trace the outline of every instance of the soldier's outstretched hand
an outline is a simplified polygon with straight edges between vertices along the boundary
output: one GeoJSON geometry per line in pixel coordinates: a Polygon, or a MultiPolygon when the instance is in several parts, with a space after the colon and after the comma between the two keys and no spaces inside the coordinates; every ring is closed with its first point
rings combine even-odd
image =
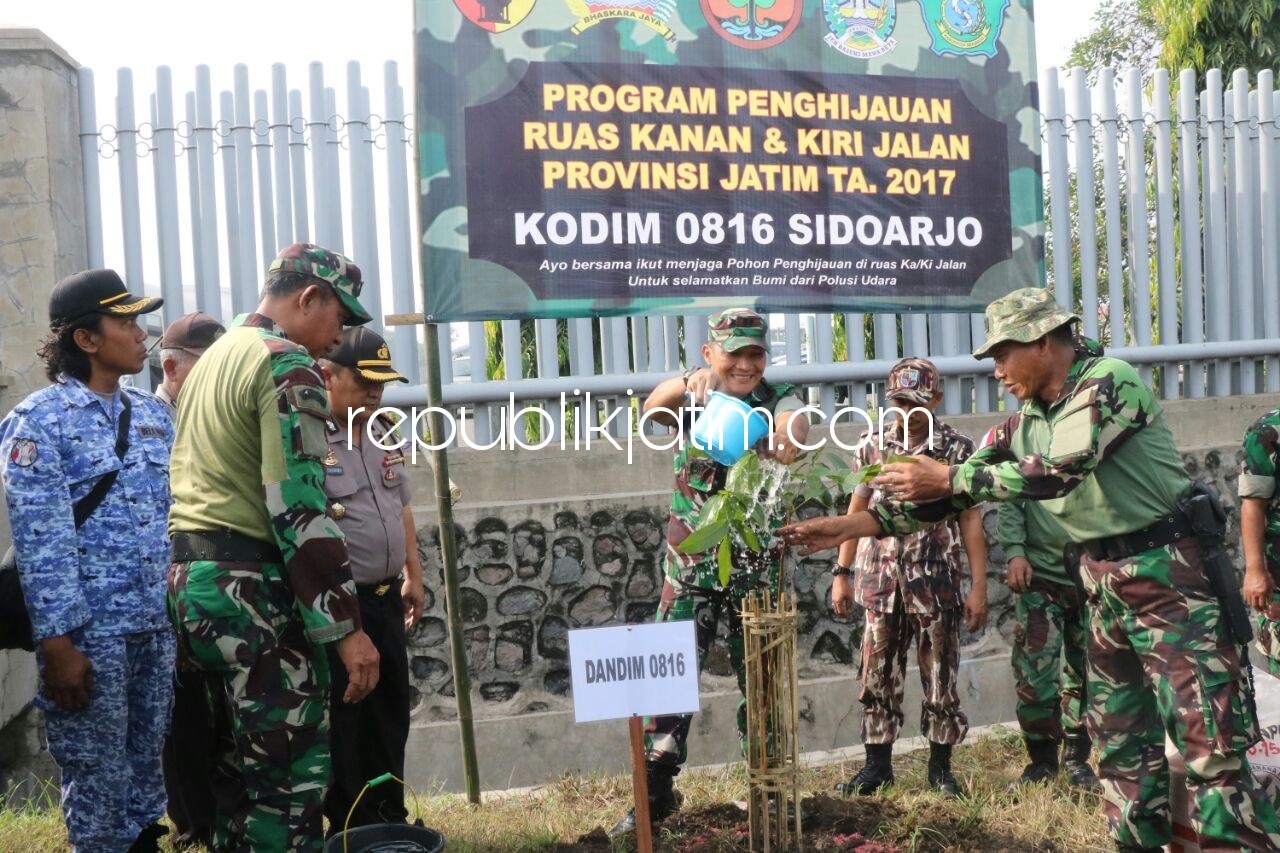
{"type": "Polygon", "coordinates": [[[873,486],[883,491],[886,498],[899,501],[925,502],[950,496],[953,492],[950,477],[950,466],[926,456],[914,456],[915,463],[892,463],[884,465],[880,474],[873,481],[873,486]]]}
{"type": "Polygon", "coordinates": [[[351,703],[359,702],[377,686],[380,672],[380,656],[369,637],[362,630],[358,630],[337,641],[336,650],[347,671],[349,683],[343,697],[344,702],[351,703]]]}
{"type": "Polygon", "coordinates": [[[865,511],[854,514],[815,518],[784,526],[778,532],[788,544],[799,546],[801,556],[838,547],[841,543],[849,539],[881,535],[879,524],[871,514],[865,511]]]}

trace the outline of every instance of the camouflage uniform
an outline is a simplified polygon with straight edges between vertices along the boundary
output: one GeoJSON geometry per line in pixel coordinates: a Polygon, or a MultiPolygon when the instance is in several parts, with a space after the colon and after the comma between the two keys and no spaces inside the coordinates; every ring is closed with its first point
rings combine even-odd
{"type": "MultiPolygon", "coordinates": [[[[1015,678],[1016,715],[1026,740],[1061,742],[1067,733],[1080,731],[1084,727],[1088,614],[1082,590],[1067,576],[1062,555],[1069,538],[1047,510],[1046,502],[1008,501],[998,505],[998,537],[1008,558],[1023,557],[1033,569],[1031,585],[1016,596],[1014,638],[1010,656],[1015,678]]],[[[1028,452],[1014,434],[1012,452],[1018,457],[1028,452]]],[[[1093,342],[1081,342],[1092,348],[1093,342]]]]}
{"type": "MultiPolygon", "coordinates": [[[[740,601],[753,590],[776,587],[783,551],[781,543],[762,554],[735,550],[728,586],[721,584],[715,550],[697,554],[682,554],[677,548],[697,526],[702,505],[724,488],[729,469],[690,444],[689,435],[693,421],[685,410],[674,462],[675,482],[667,533],[668,546],[664,565],[665,581],[656,622],[694,620],[700,673],[722,617],[726,623],[730,661],[743,696],[737,708],[737,724],[745,755],[746,717],[744,650],[740,601]]],[[[646,720],[647,762],[678,772],[687,757],[687,741],[692,714],[663,716],[646,720]]],[[[729,309],[709,319],[708,339],[730,351],[746,346],[759,346],[768,351],[767,322],[759,315],[744,309],[729,309]]],[[[803,407],[793,385],[761,382],[746,402],[778,416],[803,407]]],[[[774,528],[782,526],[783,518],[771,519],[774,528]]]]}
{"type": "MultiPolygon", "coordinates": [[[[1165,736],[1170,738],[1185,758],[1195,826],[1203,850],[1276,849],[1280,844],[1280,819],[1249,768],[1245,752],[1259,730],[1247,700],[1240,648],[1229,639],[1203,569],[1198,542],[1193,537],[1113,561],[1083,560],[1083,576],[1091,614],[1087,684],[1089,729],[1098,743],[1109,827],[1120,844],[1157,847],[1171,840],[1165,736]]],[[[984,500],[1042,500],[1070,538],[1083,542],[1135,533],[1170,515],[1191,487],[1158,402],[1132,366],[1118,359],[1077,355],[1059,399],[1049,406],[1034,399],[994,430],[994,440],[951,471],[952,497],[926,504],[886,503],[873,509],[884,532],[906,532],[984,500]],[[1019,458],[1013,450],[1015,439],[1030,450],[1019,458]]],[[[981,358],[1002,341],[1030,342],[1077,318],[1053,305],[1051,293],[1029,287],[994,302],[987,310],[988,342],[974,354],[981,358]]]]}
{"type": "Polygon", "coordinates": [[[87,709],[68,711],[44,699],[45,656],[37,651],[40,679],[35,702],[45,713],[49,750],[61,769],[63,809],[71,844],[79,851],[122,851],[163,816],[165,803],[160,757],[171,707],[174,638],[165,618],[164,594],[169,545],[164,529],[169,506],[168,463],[174,430],[160,401],[143,391],[126,386],[108,403],[79,380],[63,375],[58,382],[27,397],[0,424],[0,447],[5,491],[22,582],[36,640],[66,635],[93,666],[93,687],[87,709]],[[94,513],[76,531],[72,508],[106,473],[119,469],[118,477],[94,513]],[[129,447],[122,465],[114,450],[123,407],[119,395],[127,395],[131,404],[129,447]]]}
{"type": "MultiPolygon", "coordinates": [[[[854,588],[854,600],[866,610],[862,650],[859,699],[864,709],[862,728],[863,744],[895,743],[904,720],[903,707],[907,654],[914,637],[923,695],[920,729],[931,742],[954,745],[962,741],[969,726],[957,690],[962,602],[960,594],[961,539],[958,523],[952,519],[903,537],[864,538],[859,543],[855,561],[857,576],[854,588]]],[[[881,463],[889,456],[921,453],[953,465],[962,462],[974,451],[973,441],[941,421],[934,421],[933,448],[928,447],[928,436],[904,436],[901,418],[884,432],[884,449],[878,448],[875,433],[866,434],[852,464],[854,472],[868,465],[881,463]]],[[[875,505],[880,497],[866,483],[854,490],[875,505]]]]}
{"type": "Polygon", "coordinates": [[[1267,501],[1267,522],[1264,534],[1264,556],[1266,567],[1277,587],[1268,610],[1256,616],[1258,633],[1256,645],[1263,656],[1263,664],[1271,675],[1280,677],[1280,494],[1277,490],[1277,477],[1280,473],[1280,409],[1275,409],[1260,418],[1246,433],[1243,444],[1243,455],[1238,490],[1240,499],[1258,499],[1267,501]]]}
{"type": "MultiPolygon", "coordinates": [[[[196,559],[172,564],[169,589],[170,618],[178,629],[181,651],[198,668],[211,675],[214,724],[220,743],[220,764],[213,781],[219,807],[213,847],[218,850],[320,849],[322,802],[330,771],[327,716],[329,670],[323,646],[359,629],[360,617],[342,533],[326,512],[322,461],[327,454],[328,400],[317,364],[302,347],[290,341],[268,316],[242,314],[194,366],[183,391],[173,466],[174,506],[170,522],[177,554],[182,534],[230,531],[256,543],[271,557],[250,560],[196,559]]],[[[289,267],[330,281],[350,309],[350,276],[359,283],[358,271],[343,258],[311,246],[293,246],[281,253],[289,267]]],[[[357,321],[369,315],[352,310],[357,321]]]]}

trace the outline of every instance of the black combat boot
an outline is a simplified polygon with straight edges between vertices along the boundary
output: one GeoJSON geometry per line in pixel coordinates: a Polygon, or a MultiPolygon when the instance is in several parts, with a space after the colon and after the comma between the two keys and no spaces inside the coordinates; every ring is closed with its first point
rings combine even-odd
{"type": "Polygon", "coordinates": [[[1063,767],[1072,785],[1091,793],[1102,794],[1102,785],[1088,761],[1092,744],[1086,729],[1081,728],[1067,732],[1063,743],[1063,767]]]}
{"type": "Polygon", "coordinates": [[[960,794],[958,784],[951,771],[951,761],[952,745],[930,742],[930,756],[928,766],[928,779],[932,787],[948,798],[957,798],[960,794]]]}
{"type": "Polygon", "coordinates": [[[846,796],[866,796],[894,783],[894,776],[892,766],[892,744],[865,744],[866,764],[850,780],[837,786],[836,790],[846,796]]]}
{"type": "Polygon", "coordinates": [[[144,828],[129,848],[127,853],[161,853],[162,849],[160,842],[169,835],[169,828],[157,822],[144,828]]]}
{"type": "Polygon", "coordinates": [[[1045,782],[1053,778],[1059,771],[1058,749],[1059,745],[1058,741],[1050,740],[1039,740],[1023,739],[1031,761],[1024,769],[1017,784],[1033,784],[1045,782]]]}
{"type": "MultiPolygon", "coordinates": [[[[646,766],[650,823],[657,824],[675,812],[679,807],[679,800],[674,788],[674,777],[679,769],[650,762],[646,766]]],[[[609,830],[609,837],[617,837],[636,832],[636,818],[634,807],[609,830]]]]}

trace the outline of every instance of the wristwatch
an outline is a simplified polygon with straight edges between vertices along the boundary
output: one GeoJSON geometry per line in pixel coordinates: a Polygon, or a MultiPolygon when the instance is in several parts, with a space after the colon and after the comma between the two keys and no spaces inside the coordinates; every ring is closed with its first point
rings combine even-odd
{"type": "Polygon", "coordinates": [[[851,572],[851,567],[839,565],[838,561],[833,563],[830,574],[834,577],[849,576],[851,572]]]}
{"type": "Polygon", "coordinates": [[[690,380],[697,371],[704,369],[700,366],[694,366],[689,368],[684,372],[683,377],[684,385],[686,389],[690,380]]]}

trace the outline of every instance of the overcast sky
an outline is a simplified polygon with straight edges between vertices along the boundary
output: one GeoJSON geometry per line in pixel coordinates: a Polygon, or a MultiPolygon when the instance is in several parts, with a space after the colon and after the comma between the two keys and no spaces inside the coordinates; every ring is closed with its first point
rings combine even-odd
{"type": "MultiPolygon", "coordinates": [[[[119,66],[131,66],[140,77],[150,78],[150,71],[161,64],[174,67],[176,87],[182,83],[181,70],[200,64],[210,64],[217,85],[224,74],[229,81],[234,63],[249,63],[252,72],[280,61],[294,74],[305,74],[309,61],[325,61],[327,79],[341,80],[348,60],[358,60],[365,64],[365,75],[381,78],[382,62],[396,59],[406,70],[412,58],[413,0],[305,0],[220,0],[216,3],[196,4],[171,0],[44,0],[25,4],[5,3],[0,12],[0,26],[38,27],[69,52],[74,59],[101,74],[111,74],[119,66]]],[[[1039,66],[1063,64],[1074,40],[1087,32],[1090,18],[1100,0],[1077,0],[1070,2],[1041,0],[1036,7],[1039,66]]]]}

